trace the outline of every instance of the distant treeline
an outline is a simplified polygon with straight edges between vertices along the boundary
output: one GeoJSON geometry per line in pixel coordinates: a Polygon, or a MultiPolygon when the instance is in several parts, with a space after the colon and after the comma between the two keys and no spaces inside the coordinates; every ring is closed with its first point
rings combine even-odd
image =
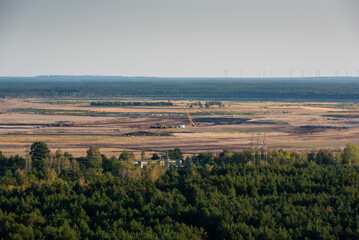
{"type": "Polygon", "coordinates": [[[109,107],[120,106],[173,106],[175,105],[171,102],[131,102],[113,101],[99,101],[97,102],[91,102],[91,106],[105,106],[109,107]]]}
{"type": "MultiPolygon", "coordinates": [[[[204,108],[209,108],[213,106],[224,107],[224,104],[220,101],[206,101],[204,105],[206,107],[204,108]]],[[[188,106],[192,108],[192,107],[196,107],[203,108],[203,104],[199,101],[197,102],[196,102],[188,104],[188,106]]]]}
{"type": "Polygon", "coordinates": [[[264,101],[268,100],[279,101],[288,101],[292,100],[299,101],[357,101],[359,93],[359,83],[358,78],[336,78],[280,79],[193,79],[189,78],[185,79],[149,78],[125,78],[117,81],[99,77],[97,79],[94,77],[90,80],[86,79],[79,81],[74,78],[71,82],[71,77],[55,79],[42,77],[41,79],[35,78],[20,79],[16,78],[0,78],[0,98],[11,97],[29,97],[74,98],[94,98],[98,99],[105,98],[139,97],[163,99],[186,99],[202,101],[247,100],[264,101]]]}

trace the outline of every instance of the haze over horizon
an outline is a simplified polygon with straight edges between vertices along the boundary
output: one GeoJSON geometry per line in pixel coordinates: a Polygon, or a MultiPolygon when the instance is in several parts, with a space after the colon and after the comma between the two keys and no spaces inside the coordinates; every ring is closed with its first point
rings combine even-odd
{"type": "Polygon", "coordinates": [[[27,0],[1,0],[0,5],[0,76],[74,75],[186,77],[245,77],[330,76],[359,76],[359,0],[304,0],[300,1],[274,0],[269,1],[261,0],[248,1],[244,0],[191,0],[176,1],[160,0],[133,0],[121,1],[109,0],[101,1],[91,0],[63,1],[27,0]]]}

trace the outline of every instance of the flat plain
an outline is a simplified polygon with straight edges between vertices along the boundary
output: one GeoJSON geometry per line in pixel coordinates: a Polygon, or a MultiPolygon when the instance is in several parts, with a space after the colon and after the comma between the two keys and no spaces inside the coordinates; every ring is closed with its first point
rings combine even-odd
{"type": "Polygon", "coordinates": [[[266,141],[269,148],[295,149],[301,151],[308,151],[326,148],[334,150],[341,149],[349,142],[359,145],[359,105],[342,103],[290,102],[243,102],[223,101],[224,107],[213,106],[209,108],[188,107],[193,101],[172,101],[174,106],[147,107],[143,106],[133,107],[96,107],[90,106],[91,99],[72,101],[57,101],[49,99],[34,98],[22,99],[5,98],[0,103],[0,150],[6,155],[25,155],[28,148],[35,141],[45,141],[53,151],[60,148],[71,153],[75,156],[84,156],[91,145],[95,145],[101,148],[101,152],[109,156],[113,155],[118,156],[122,151],[127,150],[134,151],[138,156],[143,149],[149,154],[160,153],[173,148],[179,148],[186,154],[190,154],[209,151],[217,153],[227,148],[238,150],[250,148],[251,142],[266,141]],[[188,109],[197,127],[191,126],[184,110],[188,109]],[[186,128],[175,128],[183,124],[186,128]],[[169,128],[155,128],[164,125],[169,128]]]}

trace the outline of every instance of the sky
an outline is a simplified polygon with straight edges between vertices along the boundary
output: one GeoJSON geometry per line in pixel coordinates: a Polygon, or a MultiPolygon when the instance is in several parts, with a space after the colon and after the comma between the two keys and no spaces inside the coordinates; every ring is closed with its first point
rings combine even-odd
{"type": "Polygon", "coordinates": [[[73,75],[95,75],[181,77],[225,77],[314,76],[329,76],[342,75],[359,76],[359,0],[179,0],[0,0],[0,76],[73,75]]]}

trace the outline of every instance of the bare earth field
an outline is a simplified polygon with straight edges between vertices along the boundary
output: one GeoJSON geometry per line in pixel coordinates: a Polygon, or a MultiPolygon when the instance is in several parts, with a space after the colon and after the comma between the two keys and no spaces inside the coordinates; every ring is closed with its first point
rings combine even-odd
{"type": "Polygon", "coordinates": [[[327,148],[334,150],[344,147],[347,142],[359,144],[359,109],[354,108],[346,109],[340,108],[334,103],[294,103],[272,102],[225,102],[225,108],[213,107],[208,109],[188,108],[189,101],[176,101],[174,107],[90,107],[89,102],[84,101],[80,104],[60,104],[46,103],[41,99],[5,99],[0,102],[0,149],[5,155],[26,154],[26,149],[35,141],[45,141],[52,150],[60,148],[71,153],[75,156],[84,156],[89,146],[94,145],[99,146],[104,154],[118,156],[122,150],[131,150],[139,154],[141,150],[146,150],[150,154],[154,152],[160,152],[179,147],[186,155],[205,151],[218,152],[226,148],[237,150],[249,149],[252,138],[257,142],[258,134],[261,142],[264,138],[264,133],[269,147],[310,151],[314,149],[327,148]],[[197,127],[191,127],[185,113],[185,108],[189,110],[197,127]],[[163,129],[150,127],[158,125],[175,126],[184,124],[187,128],[171,128],[163,129]]]}

